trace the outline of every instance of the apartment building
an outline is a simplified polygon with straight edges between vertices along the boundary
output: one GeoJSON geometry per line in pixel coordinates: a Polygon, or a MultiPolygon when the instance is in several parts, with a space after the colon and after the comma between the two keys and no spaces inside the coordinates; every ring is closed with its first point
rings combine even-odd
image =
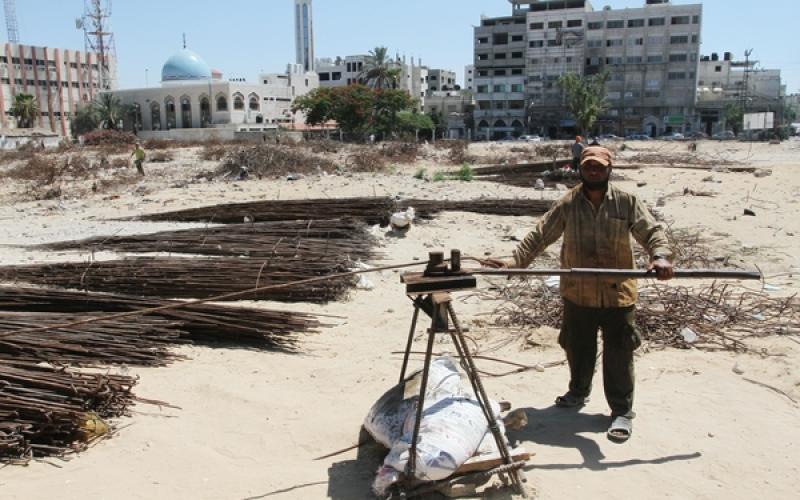
{"type": "Polygon", "coordinates": [[[483,18],[480,25],[474,28],[475,53],[474,62],[474,96],[476,107],[474,113],[475,139],[494,139],[521,134],[527,128],[526,99],[526,41],[527,29],[525,12],[516,12],[513,16],[494,18],[483,18]]]}
{"type": "Polygon", "coordinates": [[[475,67],[472,63],[471,65],[466,65],[464,69],[464,89],[467,90],[474,91],[474,83],[475,67]]]}
{"type": "Polygon", "coordinates": [[[476,97],[480,109],[494,106],[484,102],[503,100],[506,95],[494,91],[496,70],[516,70],[518,77],[520,62],[523,69],[524,98],[521,104],[514,95],[514,109],[522,115],[509,122],[491,114],[493,121],[478,121],[478,126],[489,125],[491,137],[502,131],[517,135],[526,131],[555,137],[575,133],[575,121],[569,115],[557,82],[562,74],[590,75],[608,72],[607,97],[610,107],[597,123],[597,132],[627,133],[645,131],[651,135],[694,129],[700,121],[694,110],[701,26],[702,5],[676,5],[667,0],[646,0],[641,8],[595,10],[589,0],[508,0],[512,5],[512,17],[481,20],[481,27],[475,30],[476,97]],[[506,38],[497,24],[518,27],[522,18],[522,39],[516,30],[506,38]],[[480,77],[491,78],[483,88],[490,94],[482,94],[477,88],[480,77]],[[480,67],[482,61],[494,60],[495,65],[480,67]],[[497,64],[499,53],[501,61],[511,62],[506,68],[497,64]],[[519,47],[521,41],[524,47],[521,59],[519,47]],[[485,35],[491,29],[492,36],[485,35]]]}
{"type": "Polygon", "coordinates": [[[472,98],[468,92],[452,90],[450,91],[437,91],[429,92],[426,97],[423,112],[426,114],[436,113],[441,115],[445,127],[444,136],[451,139],[467,139],[471,137],[472,131],[472,115],[474,107],[472,98]]]}
{"type": "Polygon", "coordinates": [[[776,123],[780,121],[784,105],[785,87],[782,83],[780,70],[756,69],[757,60],[734,60],[732,52],[724,52],[722,60],[717,53],[702,57],[698,65],[697,98],[696,108],[702,124],[702,130],[708,134],[713,134],[726,128],[724,112],[726,107],[736,103],[748,112],[776,112],[776,123]]]}
{"type": "MultiPolygon", "coordinates": [[[[316,60],[316,71],[319,75],[320,87],[338,87],[357,83],[368,65],[369,55],[352,55],[351,56],[331,58],[321,58],[316,60]]],[[[410,58],[410,64],[407,63],[405,57],[401,58],[397,57],[389,63],[389,67],[401,69],[397,87],[408,91],[412,97],[418,100],[422,106],[428,90],[428,68],[419,63],[415,64],[414,58],[410,58]]]]}
{"type": "MultiPolygon", "coordinates": [[[[79,105],[91,101],[100,90],[113,90],[113,83],[107,84],[108,89],[101,89],[101,73],[98,63],[97,54],[67,49],[42,47],[5,43],[0,58],[0,108],[3,112],[0,116],[0,127],[5,128],[13,128],[16,124],[11,112],[15,96],[19,93],[32,94],[37,100],[40,114],[34,126],[48,129],[55,133],[65,136],[69,134],[70,126],[69,120],[79,105]]],[[[115,74],[116,61],[109,59],[110,74],[115,74]]]]}
{"type": "Polygon", "coordinates": [[[456,74],[454,71],[443,69],[438,69],[428,68],[427,75],[427,90],[429,95],[432,92],[456,90],[457,81],[456,80],[456,74]]]}

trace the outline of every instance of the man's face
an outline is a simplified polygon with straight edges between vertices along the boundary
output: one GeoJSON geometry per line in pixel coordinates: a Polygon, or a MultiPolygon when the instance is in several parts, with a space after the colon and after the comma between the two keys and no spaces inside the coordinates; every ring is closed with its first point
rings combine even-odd
{"type": "Polygon", "coordinates": [[[594,190],[603,190],[607,189],[611,170],[611,166],[607,167],[598,162],[592,161],[588,161],[580,166],[580,176],[585,188],[591,191],[594,190]]]}

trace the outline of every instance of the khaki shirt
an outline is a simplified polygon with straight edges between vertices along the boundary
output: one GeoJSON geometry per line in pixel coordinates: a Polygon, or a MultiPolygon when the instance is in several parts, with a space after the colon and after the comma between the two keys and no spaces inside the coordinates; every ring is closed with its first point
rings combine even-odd
{"type": "MultiPolygon", "coordinates": [[[[630,235],[646,249],[650,256],[660,255],[669,258],[671,254],[665,234],[641,201],[632,195],[610,185],[600,206],[597,210],[584,194],[580,185],[567,192],[542,218],[535,229],[528,234],[513,253],[516,267],[525,268],[551,244],[564,235],[561,254],[561,268],[597,268],[634,269],[634,260],[630,235]]],[[[638,297],[636,280],[607,277],[564,277],[560,280],[561,296],[578,305],[588,307],[625,307],[635,304],[638,297]]]]}

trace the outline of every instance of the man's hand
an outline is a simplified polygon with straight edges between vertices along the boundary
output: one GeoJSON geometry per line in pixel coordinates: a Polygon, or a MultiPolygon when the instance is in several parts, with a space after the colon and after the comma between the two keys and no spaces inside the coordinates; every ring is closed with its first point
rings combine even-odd
{"type": "Polygon", "coordinates": [[[673,267],[672,263],[668,260],[664,258],[658,258],[651,261],[651,262],[647,269],[648,272],[655,270],[658,281],[659,280],[665,281],[673,278],[673,267]]]}
{"type": "Polygon", "coordinates": [[[491,258],[491,257],[486,259],[478,259],[479,263],[485,267],[499,269],[503,269],[511,267],[509,262],[503,259],[491,258]]]}

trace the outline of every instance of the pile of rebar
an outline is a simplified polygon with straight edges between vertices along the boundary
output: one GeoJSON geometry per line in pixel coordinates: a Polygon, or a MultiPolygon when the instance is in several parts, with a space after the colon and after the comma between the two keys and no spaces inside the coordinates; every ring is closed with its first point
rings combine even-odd
{"type": "MultiPolygon", "coordinates": [[[[775,297],[737,285],[713,283],[695,288],[671,285],[649,284],[639,287],[640,295],[636,310],[636,321],[645,343],[652,347],[663,347],[694,348],[708,350],[728,350],[742,352],[749,350],[748,339],[776,335],[797,335],[800,330],[800,304],[795,297],[775,297]]],[[[494,311],[495,324],[506,327],[561,327],[563,304],[557,289],[549,287],[540,278],[500,283],[488,292],[482,293],[482,297],[497,299],[503,303],[494,311]]]]}
{"type": "Polygon", "coordinates": [[[136,401],[131,389],[136,382],[135,377],[102,373],[86,373],[29,361],[2,359],[0,363],[0,462],[11,463],[25,463],[31,459],[44,456],[64,456],[84,449],[108,432],[108,427],[104,420],[127,414],[129,407],[136,401]]]}
{"type": "MultiPolygon", "coordinates": [[[[295,351],[300,335],[317,333],[322,325],[314,315],[298,312],[264,309],[259,309],[204,303],[184,305],[176,309],[166,309],[136,317],[136,322],[126,321],[136,325],[140,320],[146,325],[149,321],[179,323],[180,327],[176,332],[181,336],[173,342],[179,343],[185,340],[229,344],[245,344],[274,350],[295,351]]],[[[0,287],[0,307],[5,311],[18,311],[34,315],[42,313],[70,313],[75,320],[87,314],[106,313],[120,313],[160,307],[178,303],[177,301],[147,299],[116,294],[103,294],[34,288],[0,287]]],[[[80,331],[86,331],[95,328],[118,328],[116,324],[104,321],[99,323],[81,326],[80,331]]]]}
{"type": "Polygon", "coordinates": [[[125,236],[109,236],[44,244],[35,248],[46,250],[88,250],[95,251],[108,250],[135,253],[148,253],[155,252],[240,257],[303,259],[309,261],[338,259],[365,260],[375,257],[373,250],[376,243],[364,224],[351,220],[330,221],[303,221],[238,224],[125,236]]]}
{"type": "MultiPolygon", "coordinates": [[[[0,280],[7,283],[25,283],[82,290],[125,294],[148,297],[202,299],[269,285],[286,284],[310,278],[348,271],[348,267],[339,258],[321,259],[313,261],[279,258],[259,259],[218,257],[208,258],[146,257],[133,257],[117,260],[76,263],[72,262],[0,267],[0,280]]],[[[301,301],[321,303],[344,298],[348,290],[355,286],[357,280],[351,276],[313,283],[295,285],[239,296],[235,300],[269,300],[294,302],[301,301]]]]}
{"type": "Polygon", "coordinates": [[[509,216],[533,216],[545,214],[552,205],[554,201],[522,198],[504,199],[485,198],[481,199],[458,201],[460,200],[442,200],[406,199],[398,202],[398,208],[414,207],[417,217],[426,218],[432,218],[442,212],[451,211],[456,211],[509,216]]]}
{"type": "Polygon", "coordinates": [[[182,221],[186,222],[231,223],[277,221],[314,220],[349,218],[359,219],[369,224],[387,224],[394,205],[393,200],[388,197],[362,197],[358,198],[283,200],[268,200],[229,204],[224,204],[142,216],[137,219],[152,221],[182,221]]]}

